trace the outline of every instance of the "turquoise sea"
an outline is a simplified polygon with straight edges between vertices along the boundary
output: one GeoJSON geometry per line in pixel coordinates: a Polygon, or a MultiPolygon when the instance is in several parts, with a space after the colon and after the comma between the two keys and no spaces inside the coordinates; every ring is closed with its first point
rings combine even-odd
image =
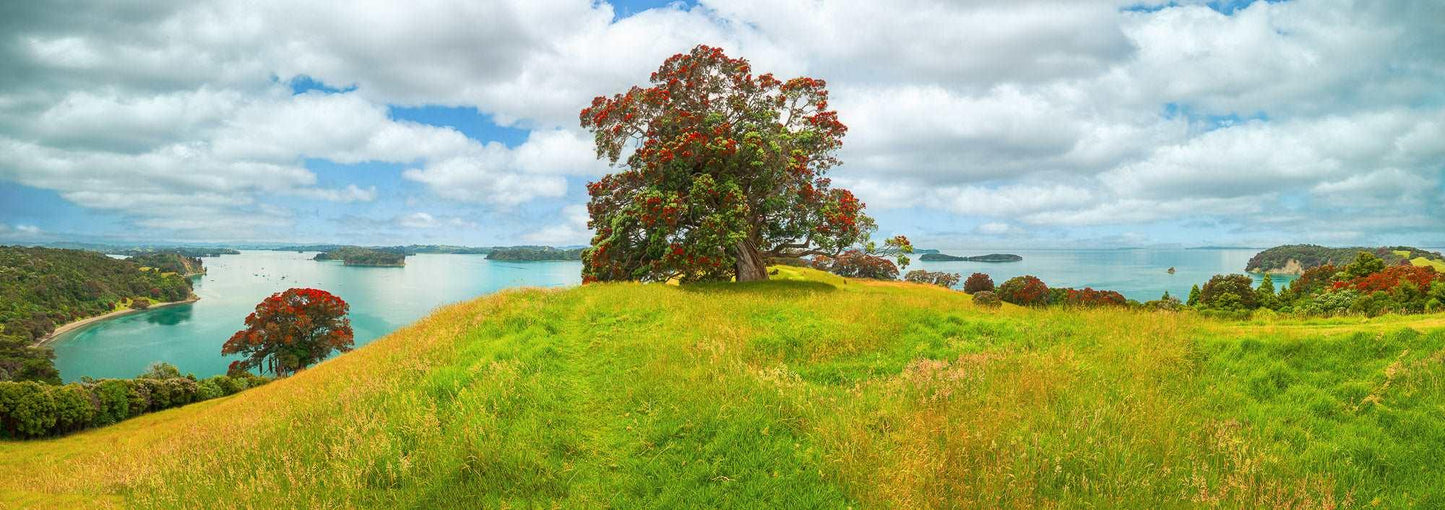
{"type": "MultiPolygon", "coordinates": [[[[57,366],[66,382],[88,377],[133,377],[155,361],[166,361],[200,377],[223,373],[231,360],[218,355],[221,346],[262,298],[291,287],[314,287],[337,294],[349,303],[358,347],[418,319],[438,307],[507,288],[525,286],[552,287],[580,284],[580,262],[493,262],[479,255],[410,255],[404,268],[348,267],[334,261],[320,262],[310,260],[314,253],[247,251],[240,254],[203,259],[208,272],[195,280],[195,291],[202,299],[192,304],[165,307],[98,322],[65,334],[53,341],[57,366]]],[[[1219,273],[1241,272],[1256,249],[943,250],[952,255],[978,255],[995,252],[1016,253],[1025,259],[1016,263],[914,262],[908,269],[924,269],[962,273],[985,272],[999,283],[1012,276],[1032,273],[1051,286],[1090,287],[1116,290],[1135,300],[1157,299],[1165,290],[1183,298],[1191,286],[1219,273]]]]}

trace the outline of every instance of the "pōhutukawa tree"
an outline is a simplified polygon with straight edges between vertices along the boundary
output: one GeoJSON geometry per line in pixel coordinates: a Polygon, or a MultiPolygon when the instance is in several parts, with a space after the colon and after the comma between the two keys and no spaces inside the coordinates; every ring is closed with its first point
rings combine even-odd
{"type": "Polygon", "coordinates": [[[863,213],[864,205],[849,190],[833,187],[825,172],[841,162],[834,156],[847,129],[829,107],[825,81],[804,77],[782,81],[769,74],[754,75],[746,59],[728,57],[719,49],[700,45],[689,52],[669,57],[651,77],[649,87],[636,87],[611,97],[598,97],[580,113],[581,126],[594,132],[597,154],[620,169],[588,185],[590,225],[596,233],[584,256],[583,281],[635,280],[666,281],[766,280],[768,259],[778,257],[835,256],[850,246],[865,244],[876,224],[863,213]]]}

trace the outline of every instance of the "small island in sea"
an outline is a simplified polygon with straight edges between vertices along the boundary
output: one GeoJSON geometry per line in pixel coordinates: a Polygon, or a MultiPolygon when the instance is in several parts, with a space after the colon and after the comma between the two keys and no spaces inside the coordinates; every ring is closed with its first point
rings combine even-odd
{"type": "Polygon", "coordinates": [[[990,254],[978,256],[970,256],[964,257],[956,256],[940,253],[927,253],[920,256],[919,260],[924,261],[958,261],[981,262],[995,263],[1016,262],[1021,261],[1023,257],[1013,254],[990,254]]]}
{"type": "Polygon", "coordinates": [[[354,246],[344,246],[317,254],[313,259],[319,261],[340,260],[347,266],[389,267],[403,267],[407,256],[405,252],[380,249],[365,248],[354,246]]]}
{"type": "Polygon", "coordinates": [[[583,248],[558,248],[547,246],[516,246],[514,247],[503,247],[493,248],[487,255],[487,260],[510,261],[576,261],[581,260],[583,248]]]}
{"type": "Polygon", "coordinates": [[[1299,275],[1307,270],[1326,265],[1343,266],[1353,260],[1359,252],[1369,252],[1379,257],[1388,265],[1398,265],[1407,263],[1418,266],[1432,266],[1439,270],[1445,270],[1445,256],[1438,252],[1433,252],[1407,246],[1381,247],[1355,247],[1335,248],[1306,244],[1278,246],[1261,251],[1249,260],[1245,271],[1257,273],[1299,275]]]}

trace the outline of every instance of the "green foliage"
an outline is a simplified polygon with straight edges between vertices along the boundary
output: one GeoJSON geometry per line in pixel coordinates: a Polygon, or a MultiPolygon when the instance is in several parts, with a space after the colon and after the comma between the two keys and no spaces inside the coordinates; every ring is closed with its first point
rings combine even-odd
{"type": "Polygon", "coordinates": [[[1272,276],[1266,273],[1263,277],[1261,282],[1256,290],[1259,306],[1265,308],[1273,310],[1279,308],[1279,301],[1273,281],[1272,276]]]}
{"type": "Polygon", "coordinates": [[[157,377],[171,373],[174,367],[158,363],[139,379],[110,379],[62,385],[51,385],[28,381],[16,382],[8,381],[0,382],[0,438],[31,438],[64,434],[88,428],[113,424],[138,415],[229,395],[266,383],[269,379],[249,374],[236,377],[216,376],[197,382],[192,376],[157,377]],[[157,365],[168,367],[157,370],[157,365]]]}
{"type": "Polygon", "coordinates": [[[958,284],[961,276],[957,273],[937,272],[931,272],[922,269],[910,271],[904,276],[904,280],[909,282],[929,284],[940,286],[946,288],[950,288],[958,284]]]}
{"type": "Polygon", "coordinates": [[[1254,310],[1260,306],[1260,298],[1253,288],[1253,282],[1250,276],[1239,274],[1217,275],[1213,277],[1201,288],[1197,305],[1204,308],[1227,311],[1254,310]]]}
{"type": "Polygon", "coordinates": [[[318,261],[335,260],[341,260],[346,266],[370,266],[393,267],[404,266],[407,253],[399,249],[387,248],[366,248],[354,246],[343,246],[335,249],[317,254],[313,259],[318,261]]]}
{"type": "Polygon", "coordinates": [[[127,260],[141,267],[164,273],[174,273],[184,276],[189,276],[204,273],[203,263],[199,257],[187,256],[177,252],[163,251],[165,252],[150,252],[129,257],[127,260]]]}
{"type": "Polygon", "coordinates": [[[546,246],[519,246],[515,247],[495,248],[485,257],[490,260],[513,261],[577,261],[581,260],[583,249],[562,249],[546,246]]]}
{"type": "Polygon", "coordinates": [[[990,308],[1000,308],[1003,302],[996,293],[992,291],[985,290],[972,293],[972,300],[975,305],[990,308]]]}
{"type": "Polygon", "coordinates": [[[178,368],[172,364],[158,361],[151,364],[144,373],[138,376],[139,378],[154,379],[165,379],[178,378],[182,376],[178,368]]]}
{"type": "Polygon", "coordinates": [[[1352,262],[1345,266],[1344,273],[1350,278],[1363,278],[1380,272],[1384,270],[1386,266],[1385,261],[1372,253],[1360,250],[1352,262]]]}
{"type": "Polygon", "coordinates": [[[1200,288],[1197,284],[1192,286],[1186,302],[1186,306],[1196,306],[1199,302],[1201,293],[1200,288]]]}

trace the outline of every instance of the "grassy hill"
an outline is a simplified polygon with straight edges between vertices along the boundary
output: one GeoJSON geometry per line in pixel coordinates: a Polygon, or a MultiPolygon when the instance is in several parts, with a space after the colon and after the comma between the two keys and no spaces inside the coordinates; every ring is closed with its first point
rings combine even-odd
{"type": "Polygon", "coordinates": [[[0,444],[0,506],[277,507],[823,507],[827,508],[1048,507],[1441,508],[1445,493],[1445,315],[1224,323],[1183,314],[1114,310],[983,310],[960,293],[914,284],[849,281],[805,269],[783,268],[775,281],[742,285],[591,285],[575,289],[510,291],[449,307],[350,354],[254,390],[53,440],[0,444]]]}

